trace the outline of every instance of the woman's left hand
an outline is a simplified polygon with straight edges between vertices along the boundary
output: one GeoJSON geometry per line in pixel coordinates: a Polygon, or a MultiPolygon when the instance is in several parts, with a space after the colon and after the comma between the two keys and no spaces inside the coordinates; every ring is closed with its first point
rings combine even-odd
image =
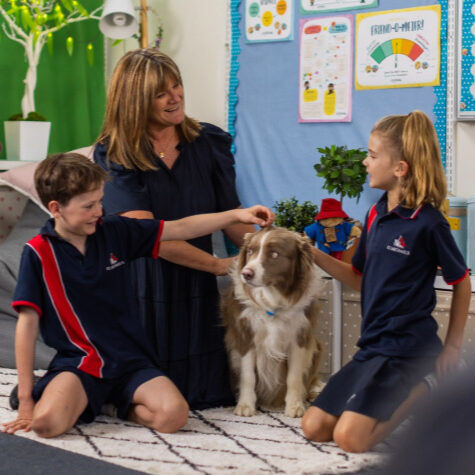
{"type": "Polygon", "coordinates": [[[256,224],[262,227],[271,225],[274,221],[275,215],[269,208],[261,205],[256,205],[249,208],[241,209],[237,209],[239,220],[244,223],[256,224]]]}

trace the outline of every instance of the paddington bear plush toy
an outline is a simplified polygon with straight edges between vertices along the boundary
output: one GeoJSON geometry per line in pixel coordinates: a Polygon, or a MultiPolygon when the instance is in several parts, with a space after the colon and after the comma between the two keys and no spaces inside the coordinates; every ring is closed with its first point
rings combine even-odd
{"type": "Polygon", "coordinates": [[[343,251],[350,247],[355,238],[360,236],[361,230],[351,222],[344,220],[349,217],[342,209],[340,201],[330,198],[322,199],[321,210],[315,218],[315,222],[305,228],[305,232],[316,244],[319,249],[326,253],[331,255],[337,259],[341,259],[343,251]]]}

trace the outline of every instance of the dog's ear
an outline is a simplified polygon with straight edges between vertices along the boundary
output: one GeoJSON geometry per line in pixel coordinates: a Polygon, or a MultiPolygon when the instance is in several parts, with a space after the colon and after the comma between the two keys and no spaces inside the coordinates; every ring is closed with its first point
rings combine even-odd
{"type": "Polygon", "coordinates": [[[299,271],[302,276],[311,270],[313,263],[314,265],[313,250],[312,251],[313,245],[311,241],[308,236],[304,235],[299,235],[298,246],[299,252],[300,254],[298,262],[299,264],[299,271]]]}

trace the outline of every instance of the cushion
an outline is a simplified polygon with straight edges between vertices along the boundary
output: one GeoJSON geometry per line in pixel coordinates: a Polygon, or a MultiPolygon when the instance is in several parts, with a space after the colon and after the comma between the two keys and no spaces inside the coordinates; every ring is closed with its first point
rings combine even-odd
{"type": "MultiPolygon", "coordinates": [[[[30,162],[0,173],[0,183],[9,186],[27,197],[41,208],[45,209],[42,204],[38,196],[35,188],[33,179],[36,168],[39,162],[30,162]]],[[[71,151],[84,155],[92,160],[93,152],[93,146],[89,146],[71,151]]]]}
{"type": "MultiPolygon", "coordinates": [[[[30,199],[26,205],[22,216],[5,240],[0,245],[0,367],[15,368],[14,345],[14,337],[17,318],[17,313],[12,309],[11,304],[18,276],[19,263],[23,247],[26,242],[38,233],[48,217],[47,213],[30,199]]],[[[45,369],[55,352],[39,340],[36,347],[35,368],[45,369]]]]}

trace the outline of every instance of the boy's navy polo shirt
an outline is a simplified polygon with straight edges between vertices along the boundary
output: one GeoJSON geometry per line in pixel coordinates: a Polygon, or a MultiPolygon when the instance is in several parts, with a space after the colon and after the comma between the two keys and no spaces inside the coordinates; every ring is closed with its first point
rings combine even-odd
{"type": "Polygon", "coordinates": [[[30,306],[40,314],[40,330],[45,343],[56,349],[57,353],[50,365],[50,369],[73,366],[99,378],[115,378],[128,371],[151,366],[154,360],[153,351],[137,317],[125,263],[135,258],[149,256],[158,257],[160,238],[164,221],[150,220],[139,220],[116,216],[106,216],[97,225],[95,233],[87,237],[85,256],[54,232],[54,220],[50,218],[37,236],[25,244],[20,264],[19,276],[12,306],[18,310],[22,306],[30,306]]]}
{"type": "Polygon", "coordinates": [[[437,324],[431,315],[436,303],[434,284],[437,267],[441,267],[444,280],[453,285],[464,278],[468,271],[463,258],[452,236],[448,222],[439,211],[429,205],[423,205],[416,209],[410,209],[400,206],[387,213],[387,197],[385,193],[368,214],[358,247],[352,262],[355,271],[362,274],[361,304],[362,308],[362,324],[361,335],[357,344],[361,348],[355,355],[356,359],[364,360],[375,355],[397,356],[402,357],[435,356],[441,351],[441,342],[437,335],[437,324]]]}

